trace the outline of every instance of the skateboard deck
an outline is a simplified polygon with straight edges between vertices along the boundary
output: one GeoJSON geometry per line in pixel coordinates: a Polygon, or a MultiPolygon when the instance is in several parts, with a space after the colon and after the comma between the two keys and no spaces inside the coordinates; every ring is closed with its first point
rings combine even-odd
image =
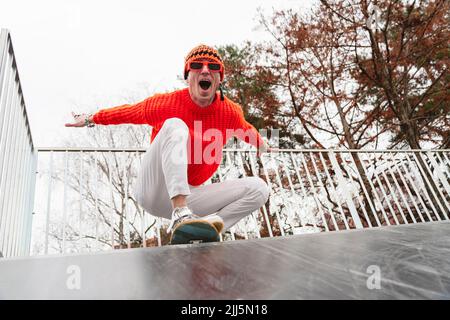
{"type": "Polygon", "coordinates": [[[204,220],[190,220],[181,223],[175,228],[173,232],[170,240],[170,244],[184,244],[197,243],[216,242],[220,241],[219,233],[215,227],[210,223],[204,220]]]}

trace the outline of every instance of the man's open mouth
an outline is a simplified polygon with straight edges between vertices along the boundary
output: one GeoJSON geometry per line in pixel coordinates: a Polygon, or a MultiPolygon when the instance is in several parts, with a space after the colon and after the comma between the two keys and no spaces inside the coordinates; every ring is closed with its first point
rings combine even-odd
{"type": "Polygon", "coordinates": [[[207,80],[203,80],[199,81],[199,83],[200,87],[204,90],[208,90],[210,88],[211,84],[211,82],[207,80]]]}

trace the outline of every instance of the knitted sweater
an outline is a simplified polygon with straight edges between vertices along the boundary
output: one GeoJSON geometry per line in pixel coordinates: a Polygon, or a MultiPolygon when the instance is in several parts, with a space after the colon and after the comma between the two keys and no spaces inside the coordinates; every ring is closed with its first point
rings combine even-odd
{"type": "Polygon", "coordinates": [[[178,118],[184,121],[189,129],[188,158],[188,183],[193,186],[201,185],[212,176],[219,166],[222,158],[222,149],[228,139],[234,136],[257,147],[264,145],[261,137],[255,128],[245,120],[241,107],[227,98],[222,102],[217,94],[213,103],[206,107],[201,107],[194,103],[187,88],[168,93],[155,95],[133,105],[123,105],[98,111],[93,117],[93,121],[97,124],[107,125],[128,124],[147,124],[153,127],[151,141],[153,141],[160,130],[165,120],[172,118],[178,118]],[[203,135],[209,128],[221,133],[221,141],[215,136],[203,135]],[[204,152],[209,153],[214,157],[214,161],[204,159],[204,152]],[[214,141],[214,149],[210,146],[214,141]]]}

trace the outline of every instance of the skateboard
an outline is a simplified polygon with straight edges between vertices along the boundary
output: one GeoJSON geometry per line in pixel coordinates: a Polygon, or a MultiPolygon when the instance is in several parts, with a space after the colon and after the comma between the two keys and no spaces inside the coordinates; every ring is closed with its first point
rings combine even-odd
{"type": "Polygon", "coordinates": [[[189,220],[181,223],[173,230],[172,235],[169,243],[173,245],[180,244],[205,243],[210,242],[216,242],[220,241],[219,232],[214,225],[204,220],[199,219],[197,220],[189,220]]]}

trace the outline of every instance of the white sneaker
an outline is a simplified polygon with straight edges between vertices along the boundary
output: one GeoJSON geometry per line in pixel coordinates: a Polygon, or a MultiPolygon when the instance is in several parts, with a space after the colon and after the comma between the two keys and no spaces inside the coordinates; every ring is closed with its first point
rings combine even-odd
{"type": "Polygon", "coordinates": [[[176,207],[172,212],[172,216],[171,221],[167,230],[167,233],[170,233],[176,226],[177,225],[182,222],[189,219],[199,219],[199,217],[198,216],[193,214],[191,210],[187,207],[176,207]]]}
{"type": "Polygon", "coordinates": [[[219,234],[220,234],[224,227],[224,222],[222,218],[216,214],[210,214],[210,215],[202,217],[198,217],[201,219],[206,220],[206,221],[214,226],[219,234]]]}
{"type": "Polygon", "coordinates": [[[169,226],[166,233],[169,233],[176,228],[177,225],[184,221],[189,220],[203,220],[213,225],[216,229],[219,234],[220,234],[224,227],[224,222],[222,218],[216,214],[209,214],[211,215],[201,217],[192,213],[192,211],[187,207],[177,207],[172,212],[172,218],[169,226]]]}

